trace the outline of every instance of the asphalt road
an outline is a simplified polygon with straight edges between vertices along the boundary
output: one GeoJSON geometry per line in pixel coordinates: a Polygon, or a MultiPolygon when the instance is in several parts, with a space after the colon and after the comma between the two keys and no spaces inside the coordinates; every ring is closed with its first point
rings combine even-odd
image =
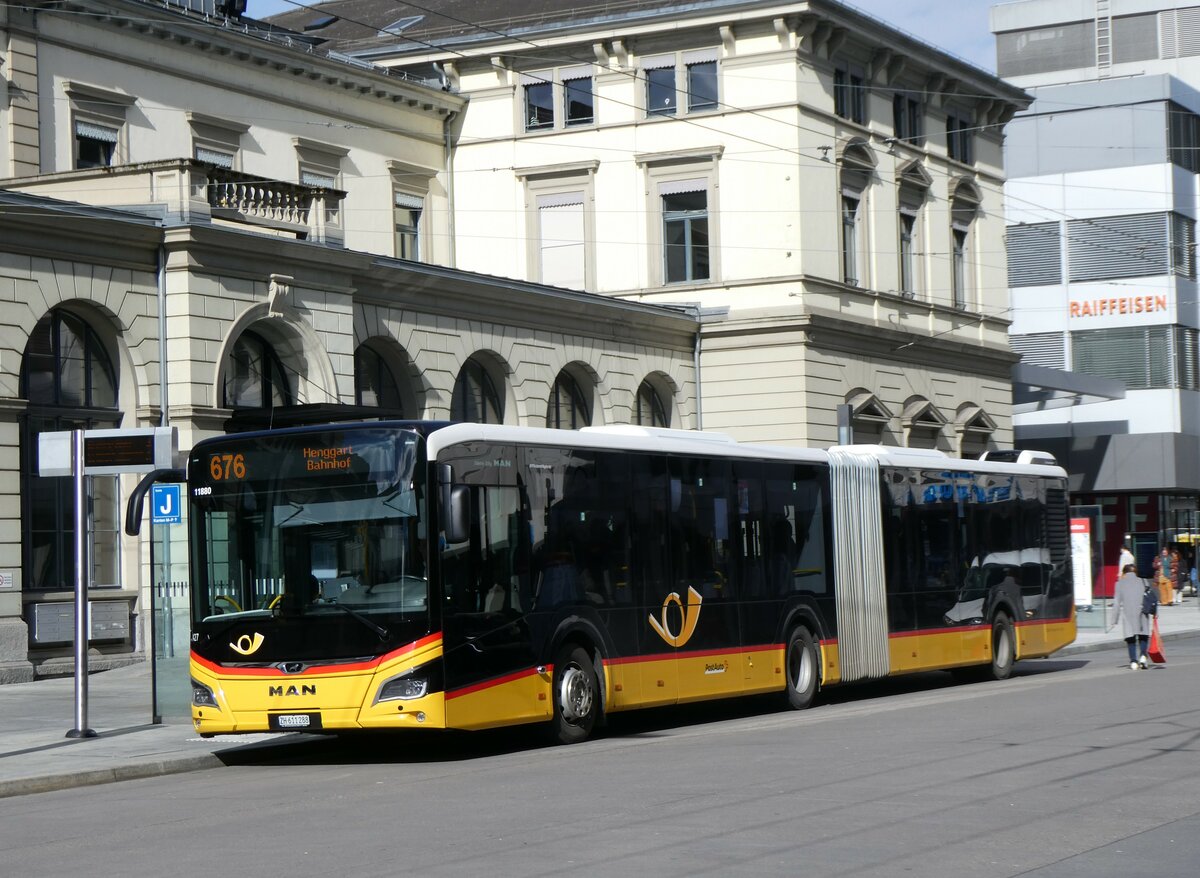
{"type": "Polygon", "coordinates": [[[0,800],[0,874],[18,876],[144,876],[217,874],[241,876],[553,875],[646,876],[994,876],[1162,878],[1191,875],[1200,859],[1200,638],[1172,641],[1168,667],[1131,672],[1116,650],[1020,664],[1017,676],[1004,683],[953,684],[947,674],[931,674],[830,691],[807,713],[775,712],[762,700],[614,717],[605,736],[571,748],[535,745],[529,732],[324,739],[286,749],[286,761],[238,763],[210,771],[0,800]]]}

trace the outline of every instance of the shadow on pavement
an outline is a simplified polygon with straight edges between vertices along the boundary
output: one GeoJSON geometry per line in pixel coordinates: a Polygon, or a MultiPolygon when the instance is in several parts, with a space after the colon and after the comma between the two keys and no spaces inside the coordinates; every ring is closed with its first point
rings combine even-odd
{"type": "MultiPolygon", "coordinates": [[[[243,766],[414,764],[468,761],[555,747],[544,725],[534,724],[502,729],[471,732],[436,730],[359,731],[324,735],[293,735],[284,740],[259,741],[216,754],[224,764],[243,766]]],[[[780,696],[760,696],[647,709],[613,714],[592,739],[664,737],[689,727],[788,712],[779,707],[780,696]]],[[[966,686],[989,685],[986,681],[962,681],[944,670],[839,686],[823,691],[813,709],[966,686]]],[[[1013,678],[1071,671],[1089,664],[1084,659],[1035,660],[1017,665],[1013,678]]]]}

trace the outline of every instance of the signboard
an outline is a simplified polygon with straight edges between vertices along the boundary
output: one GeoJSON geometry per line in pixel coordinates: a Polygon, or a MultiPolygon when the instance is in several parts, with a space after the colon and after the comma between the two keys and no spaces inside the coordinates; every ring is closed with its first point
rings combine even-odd
{"type": "Polygon", "coordinates": [[[1070,518],[1071,545],[1075,603],[1077,607],[1091,606],[1093,601],[1091,530],[1091,520],[1087,518],[1070,518]]]}
{"type": "Polygon", "coordinates": [[[181,495],[180,484],[154,484],[151,489],[151,524],[173,525],[182,523],[181,506],[181,495]]]}
{"type": "MultiPolygon", "coordinates": [[[[155,428],[83,430],[84,476],[111,475],[125,473],[147,473],[157,469],[167,469],[173,465],[177,442],[176,429],[172,427],[155,428]]],[[[38,434],[38,472],[40,476],[73,476],[71,452],[71,430],[38,434]]]]}

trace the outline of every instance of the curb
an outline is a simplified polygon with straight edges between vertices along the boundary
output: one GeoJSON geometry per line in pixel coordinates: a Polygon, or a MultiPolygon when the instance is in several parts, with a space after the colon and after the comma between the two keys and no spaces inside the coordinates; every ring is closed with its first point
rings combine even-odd
{"type": "MultiPolygon", "coordinates": [[[[1123,639],[1116,639],[1083,644],[1072,644],[1052,654],[1049,658],[1068,655],[1094,652],[1109,649],[1122,648],[1126,645],[1123,639]]],[[[1200,634],[1200,630],[1190,630],[1167,633],[1160,633],[1161,640],[1168,641],[1190,637],[1200,634]]]]}
{"type": "Polygon", "coordinates": [[[90,786],[176,774],[221,767],[225,764],[214,752],[205,755],[125,763],[107,769],[96,769],[0,781],[0,798],[6,798],[90,786]]]}

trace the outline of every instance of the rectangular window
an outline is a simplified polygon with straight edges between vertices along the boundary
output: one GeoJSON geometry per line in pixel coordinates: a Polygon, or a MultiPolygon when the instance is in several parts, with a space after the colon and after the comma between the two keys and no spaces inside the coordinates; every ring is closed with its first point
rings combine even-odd
{"type": "Polygon", "coordinates": [[[539,248],[539,278],[542,283],[576,289],[586,289],[586,259],[584,197],[583,191],[537,196],[539,248]]]}
{"type": "Polygon", "coordinates": [[[949,158],[965,164],[972,164],[974,160],[973,151],[973,123],[963,115],[949,114],[946,121],[947,143],[947,154],[949,158]]]}
{"type": "Polygon", "coordinates": [[[842,202],[842,269],[844,282],[850,285],[857,286],[859,282],[858,269],[858,212],[861,200],[850,195],[843,195],[842,202]]]}
{"type": "Polygon", "coordinates": [[[1159,59],[1159,37],[1158,14],[1153,12],[1138,15],[1114,16],[1112,20],[1112,63],[1117,64],[1159,59]]]}
{"type": "Polygon", "coordinates": [[[673,283],[705,280],[709,279],[708,226],[707,193],[705,188],[691,191],[680,191],[661,194],[663,222],[664,266],[664,279],[666,283],[673,283]]]}
{"type": "Polygon", "coordinates": [[[902,293],[911,295],[915,293],[915,278],[914,245],[917,216],[913,213],[901,212],[899,216],[900,233],[899,244],[900,274],[900,288],[902,293]]]}
{"type": "Polygon", "coordinates": [[[900,93],[893,96],[893,120],[895,137],[899,140],[914,145],[920,145],[924,143],[923,120],[923,107],[921,101],[900,93]]]}
{"type": "Polygon", "coordinates": [[[1095,21],[1091,20],[997,34],[997,74],[1003,78],[1064,70],[1094,67],[1096,63],[1096,44],[1095,21]]]}
{"type": "Polygon", "coordinates": [[[717,86],[717,67],[716,60],[687,64],[687,78],[688,112],[717,109],[718,105],[717,86]]]}
{"type": "Polygon", "coordinates": [[[1195,248],[1196,244],[1195,231],[1195,221],[1180,214],[1170,213],[1171,227],[1171,263],[1172,271],[1175,275],[1191,279],[1195,279],[1195,248]]]}
{"type": "Polygon", "coordinates": [[[323,188],[336,188],[336,175],[330,171],[325,169],[309,168],[301,167],[299,177],[299,181],[301,185],[323,188]]]}
{"type": "Polygon", "coordinates": [[[835,114],[840,117],[859,124],[865,124],[865,91],[864,78],[860,70],[847,67],[838,67],[834,72],[834,94],[835,114]]]}
{"type": "Polygon", "coordinates": [[[531,131],[552,128],[554,124],[553,84],[549,80],[540,82],[531,82],[524,85],[525,115],[525,131],[531,131]]]}
{"type": "Polygon", "coordinates": [[[648,115],[676,115],[676,100],[675,67],[673,66],[659,67],[645,70],[646,80],[646,106],[648,115]]]}
{"type": "Polygon", "coordinates": [[[566,126],[589,124],[594,121],[594,108],[593,79],[589,77],[582,77],[564,80],[564,98],[566,110],[566,126]]]}
{"type": "Polygon", "coordinates": [[[235,155],[230,152],[201,145],[194,146],[194,157],[199,161],[210,163],[222,168],[229,169],[233,169],[235,155]]]}
{"type": "Polygon", "coordinates": [[[1033,333],[1009,336],[1009,342],[1013,352],[1021,355],[1021,362],[1030,365],[1061,370],[1066,369],[1065,340],[1063,332],[1052,332],[1048,333],[1033,333]]]}
{"type": "Polygon", "coordinates": [[[1032,286],[1058,284],[1062,279],[1062,247],[1059,222],[1013,225],[1007,228],[1008,283],[1010,287],[1032,286]]]}
{"type": "Polygon", "coordinates": [[[1169,161],[1184,169],[1194,173],[1200,170],[1200,117],[1173,103],[1168,103],[1169,161]]]}
{"type": "Polygon", "coordinates": [[[1077,282],[1166,275],[1170,273],[1172,252],[1169,213],[1152,213],[1067,221],[1067,235],[1069,250],[1070,281],[1077,282]]]}
{"type": "Polygon", "coordinates": [[[80,169],[107,167],[113,165],[120,133],[119,128],[80,119],[75,119],[75,168],[80,169]]]}
{"type": "Polygon", "coordinates": [[[420,227],[424,204],[423,199],[398,192],[394,194],[395,254],[399,259],[420,260],[420,227]]]}
{"type": "Polygon", "coordinates": [[[1165,325],[1139,327],[1122,327],[1071,333],[1072,369],[1078,372],[1123,381],[1130,390],[1176,387],[1177,383],[1176,327],[1165,325]]]}
{"type": "Polygon", "coordinates": [[[967,304],[968,275],[967,270],[967,248],[968,230],[960,228],[952,228],[952,282],[953,306],[962,310],[967,304]]]}

